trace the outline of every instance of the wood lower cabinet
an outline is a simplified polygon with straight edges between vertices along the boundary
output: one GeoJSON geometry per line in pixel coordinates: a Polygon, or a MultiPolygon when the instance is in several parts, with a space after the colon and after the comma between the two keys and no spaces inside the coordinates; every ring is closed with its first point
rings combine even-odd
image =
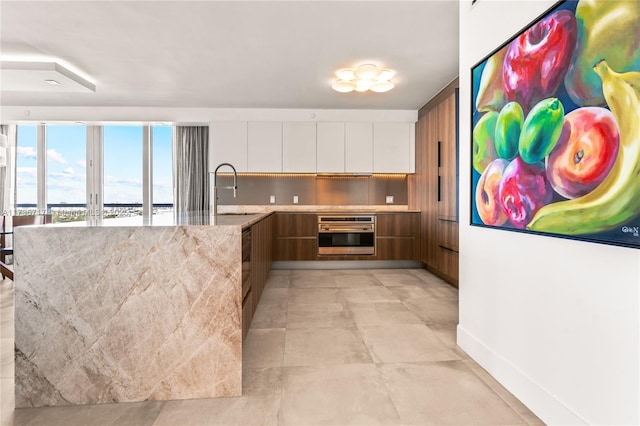
{"type": "Polygon", "coordinates": [[[459,276],[458,272],[459,260],[459,253],[457,252],[441,246],[439,246],[438,251],[438,271],[441,276],[448,281],[457,285],[459,276]]]}
{"type": "Polygon", "coordinates": [[[258,304],[270,272],[273,255],[273,227],[274,215],[271,215],[251,226],[250,263],[250,267],[247,271],[243,270],[243,274],[248,273],[251,287],[249,291],[243,300],[242,309],[242,323],[243,339],[246,337],[256,308],[258,304]]]}
{"type": "Polygon", "coordinates": [[[457,79],[420,110],[418,123],[416,125],[416,174],[409,176],[409,208],[421,211],[421,248],[420,259],[427,268],[457,287],[458,283],[458,200],[457,139],[456,120],[457,102],[456,90],[458,85],[457,79]]]}
{"type": "Polygon", "coordinates": [[[254,312],[257,305],[254,306],[254,299],[252,291],[249,291],[242,304],[242,336],[243,342],[246,337],[252,321],[254,312]]]}
{"type": "Polygon", "coordinates": [[[317,260],[317,214],[313,213],[276,213],[275,216],[274,260],[278,261],[299,260],[317,260]]]}
{"type": "Polygon", "coordinates": [[[418,257],[416,247],[416,241],[414,238],[404,237],[380,237],[376,239],[376,253],[375,260],[418,260],[418,257]]]}
{"type": "Polygon", "coordinates": [[[256,307],[263,291],[265,283],[268,279],[273,257],[273,214],[252,226],[251,268],[252,280],[252,290],[254,294],[254,300],[256,307]]]}
{"type": "Polygon", "coordinates": [[[378,213],[376,216],[376,260],[420,260],[420,214],[415,212],[399,213],[378,213]]]}
{"type": "Polygon", "coordinates": [[[282,261],[335,260],[420,260],[420,214],[415,212],[393,212],[376,214],[376,256],[317,256],[318,246],[317,236],[318,230],[316,213],[288,213],[284,212],[275,214],[274,260],[282,261]]]}

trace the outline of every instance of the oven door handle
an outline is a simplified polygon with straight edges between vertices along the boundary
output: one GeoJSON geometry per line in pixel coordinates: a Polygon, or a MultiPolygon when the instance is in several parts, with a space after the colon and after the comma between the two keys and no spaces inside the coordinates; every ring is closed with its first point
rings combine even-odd
{"type": "Polygon", "coordinates": [[[358,232],[374,232],[373,229],[366,227],[358,228],[354,227],[326,228],[322,227],[319,231],[319,232],[326,233],[337,233],[358,232]]]}

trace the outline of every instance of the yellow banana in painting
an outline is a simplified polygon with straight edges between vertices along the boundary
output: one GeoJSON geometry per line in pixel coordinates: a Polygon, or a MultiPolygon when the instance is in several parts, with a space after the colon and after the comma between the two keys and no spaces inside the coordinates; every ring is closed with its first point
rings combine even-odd
{"type": "Polygon", "coordinates": [[[618,155],[608,175],[593,191],[579,198],[550,204],[541,208],[526,228],[531,230],[569,235],[589,234],[609,230],[626,223],[640,214],[640,72],[615,73],[604,60],[595,66],[594,70],[602,79],[604,96],[618,124],[620,133],[620,143],[618,155]]]}

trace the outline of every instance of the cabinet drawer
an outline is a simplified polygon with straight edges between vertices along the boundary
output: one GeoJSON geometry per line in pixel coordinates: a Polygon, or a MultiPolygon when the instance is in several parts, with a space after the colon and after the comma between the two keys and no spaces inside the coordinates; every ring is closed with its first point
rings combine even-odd
{"type": "Polygon", "coordinates": [[[457,286],[459,274],[459,253],[446,248],[440,246],[438,253],[438,269],[440,273],[441,273],[453,283],[457,286]]]}
{"type": "Polygon", "coordinates": [[[449,249],[458,252],[459,250],[459,226],[457,222],[450,221],[444,220],[438,220],[438,245],[449,249]]]}
{"type": "Polygon", "coordinates": [[[276,225],[276,237],[317,237],[318,226],[317,223],[317,214],[293,213],[278,213],[275,215],[276,225]]]}
{"type": "Polygon", "coordinates": [[[255,309],[254,304],[254,298],[252,292],[250,290],[243,302],[242,307],[242,339],[244,340],[247,334],[250,327],[253,315],[255,309]]]}
{"type": "Polygon", "coordinates": [[[376,217],[376,235],[380,237],[386,237],[390,236],[395,237],[417,237],[420,233],[420,213],[378,213],[376,217]]]}
{"type": "Polygon", "coordinates": [[[289,238],[284,238],[276,237],[274,251],[274,260],[280,261],[293,260],[316,260],[318,247],[317,241],[317,237],[289,238]]]}
{"type": "Polygon", "coordinates": [[[419,260],[416,238],[411,237],[380,237],[376,239],[376,260],[419,260]]]}

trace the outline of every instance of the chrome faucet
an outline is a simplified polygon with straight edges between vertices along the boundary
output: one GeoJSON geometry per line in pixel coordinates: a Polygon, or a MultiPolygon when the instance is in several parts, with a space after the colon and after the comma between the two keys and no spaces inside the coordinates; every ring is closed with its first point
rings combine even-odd
{"type": "Polygon", "coordinates": [[[233,197],[236,198],[237,196],[237,174],[236,170],[232,164],[228,163],[222,163],[218,165],[213,173],[214,177],[214,187],[213,185],[214,192],[213,196],[214,220],[214,225],[217,224],[218,206],[218,189],[233,189],[233,197]],[[222,187],[218,188],[217,183],[217,176],[218,170],[223,166],[229,166],[233,170],[234,178],[233,182],[233,186],[222,187]]]}

